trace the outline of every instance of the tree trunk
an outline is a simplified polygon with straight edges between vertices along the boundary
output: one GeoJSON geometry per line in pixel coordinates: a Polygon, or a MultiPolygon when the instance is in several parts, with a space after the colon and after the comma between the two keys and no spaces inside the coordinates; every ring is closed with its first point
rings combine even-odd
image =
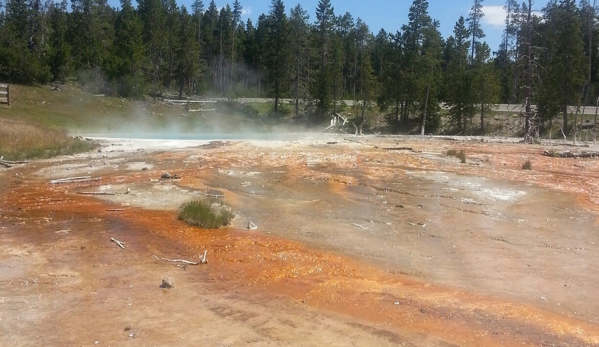
{"type": "Polygon", "coordinates": [[[564,132],[564,133],[568,133],[568,113],[567,106],[563,104],[562,108],[563,124],[562,128],[564,132]]]}
{"type": "Polygon", "coordinates": [[[594,120],[594,128],[595,130],[594,143],[596,146],[597,138],[597,115],[599,107],[599,96],[597,99],[595,115],[594,120]]]}
{"type": "Polygon", "coordinates": [[[427,87],[427,91],[425,101],[424,110],[422,118],[421,129],[421,136],[424,136],[425,132],[425,128],[427,111],[429,97],[430,91],[430,83],[431,83],[430,79],[429,79],[427,87]]]}
{"type": "Polygon", "coordinates": [[[526,103],[525,126],[525,139],[527,139],[529,135],[530,127],[530,117],[532,112],[531,108],[532,96],[532,57],[531,59],[532,51],[532,7],[532,0],[528,0],[527,18],[526,43],[527,54],[525,58],[526,60],[526,103]]]}

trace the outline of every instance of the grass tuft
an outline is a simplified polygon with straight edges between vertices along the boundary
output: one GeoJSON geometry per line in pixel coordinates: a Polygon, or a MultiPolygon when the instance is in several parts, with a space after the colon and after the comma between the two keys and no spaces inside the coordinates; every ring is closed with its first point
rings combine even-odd
{"type": "Polygon", "coordinates": [[[532,165],[530,161],[531,160],[527,160],[522,166],[522,169],[525,170],[532,170],[532,165]]]}
{"type": "Polygon", "coordinates": [[[447,151],[447,156],[452,156],[460,159],[461,163],[466,163],[466,156],[464,151],[462,150],[458,151],[454,149],[452,149],[447,151]]]}
{"type": "Polygon", "coordinates": [[[205,200],[195,199],[182,204],[179,209],[179,219],[192,226],[196,226],[207,229],[214,229],[229,225],[235,215],[230,211],[230,207],[219,201],[204,199],[205,200]]]}

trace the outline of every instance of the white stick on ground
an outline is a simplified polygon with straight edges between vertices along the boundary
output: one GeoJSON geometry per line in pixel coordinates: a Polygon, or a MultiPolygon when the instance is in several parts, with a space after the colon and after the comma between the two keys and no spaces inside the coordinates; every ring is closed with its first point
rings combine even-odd
{"type": "Polygon", "coordinates": [[[202,264],[206,264],[207,262],[207,258],[206,260],[207,255],[207,251],[206,249],[203,256],[204,257],[200,256],[201,260],[200,263],[202,264]]]}
{"type": "Polygon", "coordinates": [[[155,255],[152,256],[158,260],[160,260],[172,262],[178,262],[187,264],[192,265],[198,265],[202,262],[192,262],[187,260],[179,259],[175,259],[161,258],[155,255]]]}
{"type": "Polygon", "coordinates": [[[123,249],[125,249],[125,247],[122,242],[119,241],[113,238],[111,238],[111,241],[115,242],[117,245],[123,249]]]}
{"type": "Polygon", "coordinates": [[[365,227],[356,223],[352,223],[352,225],[360,228],[364,230],[368,230],[368,227],[365,227]]]}
{"type": "Polygon", "coordinates": [[[60,184],[75,183],[92,182],[101,180],[101,177],[92,179],[91,176],[83,176],[81,177],[76,177],[66,178],[62,179],[50,180],[50,184],[60,184]]]}

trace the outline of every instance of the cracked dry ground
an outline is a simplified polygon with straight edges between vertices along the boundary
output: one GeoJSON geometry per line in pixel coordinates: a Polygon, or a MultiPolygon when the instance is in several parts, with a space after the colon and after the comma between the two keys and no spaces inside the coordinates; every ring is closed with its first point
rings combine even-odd
{"type": "Polygon", "coordinates": [[[599,346],[599,256],[597,212],[599,174],[597,161],[541,157],[543,147],[514,144],[462,142],[394,137],[340,137],[330,136],[281,141],[243,141],[215,142],[193,148],[149,152],[129,150],[126,143],[110,142],[101,153],[37,162],[0,172],[0,345],[9,346],[125,346],[281,346],[350,346],[599,346]],[[211,190],[219,190],[238,215],[231,228],[210,231],[189,227],[177,220],[176,209],[181,202],[211,190]],[[208,264],[183,267],[151,257],[195,259],[208,250],[208,264]],[[103,178],[97,182],[51,185],[48,179],[85,175],[103,178]],[[449,149],[465,149],[468,159],[466,165],[443,155],[449,149]],[[176,286],[168,290],[159,288],[163,277],[174,277],[176,286]],[[181,180],[159,180],[162,172],[181,175],[181,180]],[[109,192],[115,195],[85,196],[78,192],[109,192]],[[532,161],[533,171],[519,169],[525,160],[532,161]],[[249,220],[258,225],[259,230],[245,230],[249,220]],[[124,242],[128,248],[121,250],[110,238],[124,242]]]}

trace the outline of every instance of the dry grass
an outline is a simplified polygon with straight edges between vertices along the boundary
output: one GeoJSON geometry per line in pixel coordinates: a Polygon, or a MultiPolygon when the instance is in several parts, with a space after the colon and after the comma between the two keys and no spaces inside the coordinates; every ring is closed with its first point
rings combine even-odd
{"type": "Polygon", "coordinates": [[[464,151],[462,150],[458,151],[454,149],[452,149],[447,151],[447,156],[452,156],[460,159],[461,163],[466,163],[466,156],[464,151]]]}
{"type": "Polygon", "coordinates": [[[91,150],[92,144],[77,138],[69,137],[66,132],[52,127],[39,125],[34,123],[0,118],[0,156],[7,160],[15,160],[39,158],[46,158],[57,155],[66,154],[71,154],[91,150]]]}

